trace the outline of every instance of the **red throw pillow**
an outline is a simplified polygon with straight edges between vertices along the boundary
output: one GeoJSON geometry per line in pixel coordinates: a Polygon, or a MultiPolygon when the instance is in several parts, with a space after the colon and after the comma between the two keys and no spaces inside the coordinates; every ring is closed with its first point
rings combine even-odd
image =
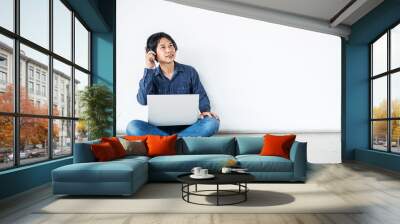
{"type": "Polygon", "coordinates": [[[113,148],[111,144],[107,142],[103,142],[98,144],[93,144],[91,145],[91,149],[97,161],[107,161],[112,160],[117,158],[117,157],[113,148]]]}
{"type": "Polygon", "coordinates": [[[260,155],[265,156],[278,156],[283,157],[289,159],[290,157],[290,149],[294,141],[295,141],[296,135],[292,135],[276,136],[268,134],[267,133],[264,137],[264,144],[262,149],[261,150],[260,155]]]}
{"type": "Polygon", "coordinates": [[[155,157],[153,156],[170,155],[175,155],[176,153],[176,145],[177,135],[168,136],[148,135],[147,138],[148,156],[155,157]]]}
{"type": "Polygon", "coordinates": [[[124,136],[123,138],[129,141],[133,141],[140,140],[145,142],[148,136],[147,135],[145,136],[124,136]]]}
{"type": "Polygon", "coordinates": [[[125,157],[126,155],[126,151],[123,146],[120,142],[118,138],[116,137],[103,137],[102,139],[101,137],[101,142],[106,142],[110,143],[110,144],[114,150],[117,157],[118,158],[125,157]]]}

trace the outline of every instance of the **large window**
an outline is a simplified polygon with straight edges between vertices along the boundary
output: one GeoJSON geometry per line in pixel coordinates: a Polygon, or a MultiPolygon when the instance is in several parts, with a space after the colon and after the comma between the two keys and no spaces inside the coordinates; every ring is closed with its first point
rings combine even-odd
{"type": "Polygon", "coordinates": [[[74,136],[79,136],[79,140],[87,140],[86,126],[79,123],[79,106],[74,107],[79,101],[79,92],[86,86],[90,85],[90,32],[86,26],[63,0],[0,0],[0,19],[0,170],[14,168],[20,166],[72,155],[75,140],[74,136]],[[14,21],[20,22],[14,25],[14,21]]]}
{"type": "Polygon", "coordinates": [[[382,35],[370,45],[371,57],[371,142],[371,149],[396,153],[400,153],[400,24],[399,24],[382,35]]]}

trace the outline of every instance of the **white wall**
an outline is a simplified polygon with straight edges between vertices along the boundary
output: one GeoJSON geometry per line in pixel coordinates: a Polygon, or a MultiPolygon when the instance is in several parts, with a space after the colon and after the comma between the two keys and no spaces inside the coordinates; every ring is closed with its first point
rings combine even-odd
{"type": "Polygon", "coordinates": [[[177,61],[194,66],[198,71],[202,82],[210,98],[212,109],[221,116],[220,132],[308,132],[325,131],[340,132],[341,62],[341,45],[340,38],[328,35],[210,11],[199,9],[159,0],[137,1],[117,0],[117,130],[123,133],[128,122],[133,119],[147,119],[147,109],[136,101],[139,80],[142,78],[144,65],[144,49],[147,37],[156,32],[162,31],[170,34],[178,44],[177,61]]]}

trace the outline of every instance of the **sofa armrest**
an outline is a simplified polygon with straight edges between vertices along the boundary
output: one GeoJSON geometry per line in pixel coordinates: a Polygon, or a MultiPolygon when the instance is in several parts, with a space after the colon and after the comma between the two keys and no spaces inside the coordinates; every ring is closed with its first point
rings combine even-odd
{"type": "Polygon", "coordinates": [[[293,177],[295,181],[305,181],[306,179],[307,165],[307,143],[305,142],[299,142],[295,141],[292,146],[290,152],[290,159],[293,163],[294,168],[293,177]]]}
{"type": "Polygon", "coordinates": [[[96,140],[92,141],[78,143],[75,143],[74,147],[73,158],[73,163],[78,163],[95,162],[96,160],[91,150],[91,145],[94,144],[100,143],[100,141],[99,140],[96,140]]]}

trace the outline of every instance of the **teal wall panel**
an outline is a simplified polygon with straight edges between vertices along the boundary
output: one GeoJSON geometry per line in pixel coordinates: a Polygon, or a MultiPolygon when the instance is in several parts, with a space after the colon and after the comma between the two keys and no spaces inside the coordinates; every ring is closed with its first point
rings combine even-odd
{"type": "MultiPolygon", "coordinates": [[[[114,61],[114,50],[115,52],[114,43],[114,33],[92,33],[92,64],[91,68],[92,74],[92,80],[93,84],[103,84],[107,86],[112,92],[114,96],[113,98],[115,103],[115,88],[114,61]]],[[[114,102],[113,115],[112,119],[114,124],[110,127],[109,127],[108,131],[110,135],[115,135],[115,116],[116,110],[114,102]]]]}
{"type": "Polygon", "coordinates": [[[380,167],[391,170],[400,172],[400,155],[373,150],[363,149],[356,149],[355,152],[355,160],[358,161],[366,163],[371,165],[380,167]]]}
{"type": "Polygon", "coordinates": [[[400,0],[386,0],[352,26],[352,33],[347,41],[343,39],[343,43],[345,52],[342,59],[345,67],[343,71],[345,74],[341,76],[345,79],[345,84],[342,93],[345,97],[342,103],[344,108],[342,116],[343,127],[342,134],[344,139],[342,147],[342,160],[358,160],[388,169],[397,170],[400,165],[393,166],[393,160],[397,160],[399,156],[387,153],[383,156],[376,152],[369,150],[370,140],[370,124],[369,120],[370,112],[370,83],[369,78],[370,74],[369,69],[369,44],[384,32],[395,24],[400,22],[400,0]]]}
{"type": "Polygon", "coordinates": [[[114,70],[114,60],[113,54],[114,48],[113,46],[114,42],[113,37],[113,33],[92,33],[92,65],[93,83],[100,83],[104,84],[109,87],[113,91],[114,80],[113,82],[114,70]]]}
{"type": "Polygon", "coordinates": [[[0,199],[11,196],[18,193],[29,190],[30,189],[42,185],[51,181],[51,171],[56,168],[62,166],[67,165],[72,163],[72,157],[57,160],[49,161],[43,163],[35,164],[14,169],[0,172],[0,182],[1,186],[0,193],[0,199]]]}
{"type": "Polygon", "coordinates": [[[346,66],[345,73],[347,74],[345,77],[345,86],[346,90],[345,95],[345,113],[342,119],[345,119],[344,133],[346,139],[342,153],[343,160],[354,160],[354,149],[358,147],[367,148],[369,140],[369,75],[368,66],[369,62],[368,55],[368,45],[352,45],[346,44],[345,51],[345,58],[344,58],[346,66]]]}

